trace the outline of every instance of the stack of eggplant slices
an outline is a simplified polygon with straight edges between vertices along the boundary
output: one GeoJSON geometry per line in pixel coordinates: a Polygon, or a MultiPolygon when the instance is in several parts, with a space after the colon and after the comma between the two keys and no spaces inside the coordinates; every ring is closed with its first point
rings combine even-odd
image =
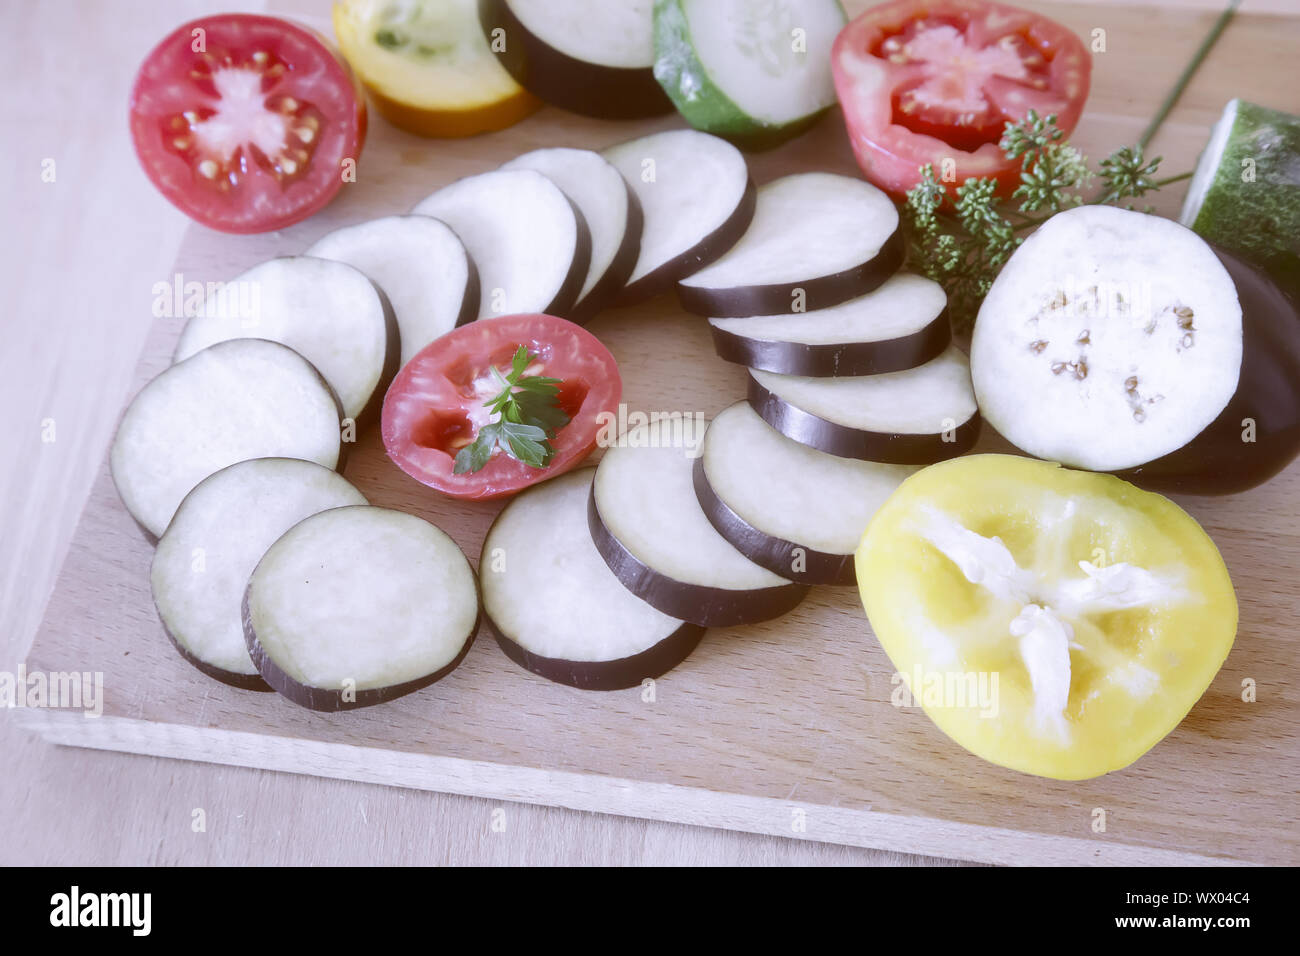
{"type": "MultiPolygon", "coordinates": [[[[636,636],[620,597],[603,632],[619,636],[624,679],[649,677],[681,661],[698,642],[701,629],[756,623],[784,614],[800,602],[813,584],[853,585],[853,554],[874,511],[918,467],[961,454],[975,444],[979,423],[966,355],[952,345],[945,294],[934,281],[898,272],[904,256],[897,210],[884,193],[856,178],[816,172],[787,176],[758,188],[752,220],[727,252],[676,280],[677,295],[685,308],[708,318],[719,357],[749,367],[749,397],[721,411],[704,430],[666,414],[630,431],[604,453],[587,499],[573,490],[565,522],[587,521],[596,550],[626,590],[667,618],[636,636]]],[[[497,525],[510,527],[512,512],[526,512],[528,496],[561,498],[561,490],[544,486],[507,507],[497,525]]],[[[492,577],[484,573],[489,616],[496,620],[492,577]]]]}
{"type": "Polygon", "coordinates": [[[682,662],[708,628],[759,622],[793,609],[812,584],[852,584],[853,552],[875,508],[917,467],[962,453],[973,444],[979,426],[966,358],[950,344],[944,293],[931,281],[897,272],[904,254],[896,209],[885,195],[862,180],[823,173],[794,174],[755,189],[741,151],[721,138],[674,129],[594,152],[577,149],[543,149],[436,191],[411,212],[338,229],[298,255],[270,260],[221,287],[183,329],[172,365],[144,387],[125,412],[110,456],[113,477],[126,509],[157,545],[151,573],[154,600],[165,629],[181,656],[206,674],[236,687],[277,691],[303,707],[338,711],[391,700],[439,680],[462,661],[484,616],[510,659],[547,679],[591,690],[634,687],[682,662]],[[482,544],[479,580],[456,542],[422,518],[374,506],[339,473],[357,432],[388,415],[385,404],[428,354],[468,325],[520,314],[550,314],[582,324],[604,308],[675,289],[684,308],[708,317],[719,356],[750,368],[749,399],[724,409],[705,430],[693,414],[656,415],[612,441],[598,467],[571,471],[583,454],[542,474],[501,511],[482,544]],[[252,315],[242,293],[259,292],[252,315]]]}

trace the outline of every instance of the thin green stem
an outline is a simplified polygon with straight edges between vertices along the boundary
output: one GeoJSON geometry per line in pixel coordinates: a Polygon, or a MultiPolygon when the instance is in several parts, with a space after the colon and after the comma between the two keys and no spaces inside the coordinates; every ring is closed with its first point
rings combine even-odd
{"type": "Polygon", "coordinates": [[[1156,134],[1205,58],[1234,15],[1242,0],[1231,0],[1228,4],[1175,84],[1166,97],[1159,109],[1138,141],[1138,145],[1144,151],[1156,134]]]}
{"type": "MultiPolygon", "coordinates": [[[[1040,225],[1048,220],[1051,216],[1032,217],[1016,210],[1005,210],[1010,214],[1019,218],[1021,222],[1012,226],[1013,232],[1017,232],[1040,225]]],[[[1153,182],[1153,188],[1157,189],[1170,184],[1189,179],[1195,174],[1191,170],[1177,175],[1160,179],[1153,182]]],[[[1112,197],[1108,191],[1086,201],[1082,205],[1093,205],[1108,202],[1112,197]]]]}
{"type": "Polygon", "coordinates": [[[1023,222],[1013,225],[1012,232],[1019,232],[1025,229],[1033,228],[1047,221],[1051,216],[1034,218],[1032,217],[1023,217],[1023,222]]]}

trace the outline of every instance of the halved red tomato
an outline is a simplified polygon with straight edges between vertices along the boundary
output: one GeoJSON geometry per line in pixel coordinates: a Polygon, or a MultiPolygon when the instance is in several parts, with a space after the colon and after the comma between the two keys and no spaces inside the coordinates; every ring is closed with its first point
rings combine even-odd
{"type": "Polygon", "coordinates": [[[508,495],[574,468],[595,448],[604,413],[616,414],[623,387],[615,358],[590,332],[567,320],[544,314],[522,314],[476,321],[444,334],[415,355],[396,376],[386,395],[380,426],[387,455],[408,475],[448,496],[467,499],[489,499],[508,495]],[[498,449],[479,470],[456,474],[455,458],[495,417],[486,404],[501,391],[501,379],[511,372],[512,360],[522,345],[529,357],[526,374],[560,379],[555,403],[569,420],[549,441],[554,452],[545,468],[531,466],[498,449]]]}
{"type": "Polygon", "coordinates": [[[366,132],[364,95],[345,62],[313,31],[275,17],[224,13],[181,25],[150,53],[140,68],[130,98],[130,124],[136,151],[148,177],[166,198],[190,217],[216,230],[235,233],[265,232],[289,226],[315,213],[334,197],[358,158],[366,132]]]}
{"type": "Polygon", "coordinates": [[[1018,179],[1020,160],[1007,160],[998,144],[1006,122],[1021,120],[1031,108],[1041,116],[1056,114],[1058,127],[1068,135],[1076,126],[1089,89],[1091,60],[1081,40],[1067,28],[1043,16],[1003,4],[972,0],[898,0],[869,9],[839,33],[831,54],[834,81],[857,161],[870,181],[899,198],[920,180],[920,168],[929,162],[951,191],[971,176],[996,178],[1002,195],[1011,192],[1018,179]]]}

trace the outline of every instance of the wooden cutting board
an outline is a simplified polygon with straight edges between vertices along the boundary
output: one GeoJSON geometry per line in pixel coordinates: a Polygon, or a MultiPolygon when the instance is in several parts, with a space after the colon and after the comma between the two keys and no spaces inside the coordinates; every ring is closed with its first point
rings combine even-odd
{"type": "MultiPolygon", "coordinates": [[[[1082,784],[1041,780],[985,764],[948,741],[919,710],[890,705],[892,667],[871,633],[853,589],[819,589],[795,612],[763,625],[710,631],[693,656],[646,691],[589,693],[551,684],[511,664],[490,639],[479,639],[458,671],[431,688],[391,704],[333,716],[308,712],[272,694],[244,693],[207,679],[180,659],[161,632],[148,592],[149,548],[119,503],[104,463],[27,662],[28,671],[102,671],[106,696],[101,718],[67,710],[19,709],[17,717],[54,742],[405,786],[933,855],[1003,863],[1299,863],[1300,643],[1294,628],[1300,617],[1300,464],[1253,492],[1230,498],[1181,498],[1219,544],[1237,586],[1242,621],[1234,650],[1207,693],[1175,732],[1131,768],[1082,784]],[[1242,700],[1247,680],[1256,686],[1254,702],[1242,700]]],[[[553,144],[597,148],[681,122],[675,117],[631,124],[588,120],[547,108],[511,130],[467,141],[426,141],[400,133],[375,116],[358,178],[326,212],[290,230],[258,237],[231,237],[192,227],[173,270],[187,281],[224,281],[264,258],[300,252],[327,230],[401,211],[448,181],[492,168],[522,151],[553,144]]],[[[1214,18],[1213,10],[1102,4],[1034,4],[1087,38],[1105,30],[1106,52],[1094,55],[1093,93],[1074,142],[1095,159],[1136,138],[1214,18]]],[[[600,316],[591,326],[620,361],[629,409],[714,413],[743,396],[744,371],[714,358],[705,324],[667,297],[600,316]]],[[[1168,175],[1190,169],[1214,118],[1231,95],[1300,113],[1300,92],[1277,71],[1300,52],[1300,17],[1249,10],[1228,29],[1155,143],[1168,175]]],[[[373,503],[419,514],[450,532],[474,560],[497,506],[444,501],[395,469],[373,433],[363,436],[345,471],[373,503]]],[[[757,183],[800,169],[856,172],[837,113],[795,142],[750,159],[757,183]]],[[[158,319],[139,363],[137,387],[166,367],[182,322],[158,319]]],[[[1184,186],[1167,188],[1154,203],[1163,214],[1176,214],[1184,186]]]]}

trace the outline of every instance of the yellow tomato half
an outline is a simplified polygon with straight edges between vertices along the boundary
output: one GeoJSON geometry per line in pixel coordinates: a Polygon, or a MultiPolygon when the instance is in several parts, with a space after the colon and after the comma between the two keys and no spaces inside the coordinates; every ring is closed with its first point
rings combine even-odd
{"type": "Polygon", "coordinates": [[[993,763],[1035,775],[1070,780],[1091,778],[1129,765],[1174,729],[1204,692],[1229,653],[1237,628],[1237,604],[1226,566],[1213,542],[1191,516],[1169,500],[1107,475],[1068,470],[1050,463],[1002,454],[958,458],[925,468],[904,481],[873,518],[855,555],[859,588],[870,623],[913,698],[944,733],[971,752],[993,763]]]}
{"type": "Polygon", "coordinates": [[[396,126],[421,135],[436,137],[460,137],[507,128],[536,110],[542,104],[514,81],[489,48],[480,25],[474,0],[342,0],[333,7],[334,29],[343,54],[368,91],[378,111],[396,126]]]}

